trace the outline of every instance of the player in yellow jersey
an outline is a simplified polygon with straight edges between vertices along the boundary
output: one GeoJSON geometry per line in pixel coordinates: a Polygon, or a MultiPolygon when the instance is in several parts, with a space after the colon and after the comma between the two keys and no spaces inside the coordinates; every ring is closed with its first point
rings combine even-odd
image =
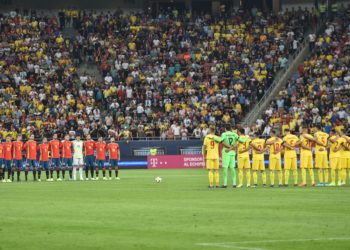
{"type": "Polygon", "coordinates": [[[349,176],[350,178],[350,137],[345,135],[346,134],[342,133],[342,137],[347,141],[342,145],[344,150],[343,152],[342,159],[342,185],[344,185],[346,184],[347,176],[349,176]]]}
{"type": "Polygon", "coordinates": [[[278,173],[278,181],[279,187],[283,187],[283,177],[281,163],[281,157],[282,143],[283,143],[282,139],[278,138],[273,130],[272,129],[270,133],[270,137],[266,142],[266,146],[269,146],[269,163],[270,183],[270,187],[274,187],[275,177],[275,171],[279,172],[278,173]]]}
{"type": "MultiPolygon", "coordinates": [[[[214,134],[215,130],[215,128],[210,126],[208,135],[205,138],[203,144],[202,152],[205,163],[206,168],[208,169],[209,187],[209,188],[213,188],[214,186],[214,179],[215,181],[216,187],[219,187],[219,144],[224,140],[220,137],[214,134]]],[[[223,143],[226,148],[231,149],[233,148],[229,145],[223,143]]]]}
{"type": "Polygon", "coordinates": [[[318,186],[323,186],[328,183],[329,176],[328,155],[327,151],[329,135],[326,133],[322,131],[322,126],[317,124],[316,128],[316,132],[314,134],[315,144],[316,142],[315,151],[315,166],[317,170],[318,168],[318,177],[319,181],[318,186]]]}
{"type": "Polygon", "coordinates": [[[299,141],[299,138],[291,133],[288,127],[285,130],[285,136],[283,137],[284,155],[284,166],[285,182],[285,186],[289,186],[289,182],[290,170],[292,170],[294,181],[294,186],[297,186],[298,184],[297,160],[296,149],[295,149],[299,141]]]}
{"type": "Polygon", "coordinates": [[[329,157],[331,173],[331,182],[328,186],[336,186],[336,175],[338,172],[338,184],[341,184],[340,176],[341,170],[341,159],[340,157],[342,148],[342,144],[345,140],[346,139],[340,137],[334,129],[331,130],[331,135],[329,139],[330,145],[330,150],[329,157]]]}
{"type": "Polygon", "coordinates": [[[252,160],[253,180],[254,184],[253,187],[257,187],[258,179],[258,171],[260,171],[261,172],[262,180],[263,187],[266,187],[266,176],[264,160],[265,146],[265,140],[258,137],[254,134],[250,145],[252,149],[252,160]]]}
{"type": "Polygon", "coordinates": [[[242,140],[245,140],[245,143],[242,143],[238,144],[237,157],[238,177],[238,184],[237,188],[239,188],[243,186],[243,180],[244,170],[246,174],[246,183],[247,187],[250,187],[251,183],[251,175],[250,170],[251,166],[250,163],[249,151],[251,139],[246,135],[244,133],[244,128],[240,128],[237,130],[238,134],[242,140]]]}
{"type": "Polygon", "coordinates": [[[315,186],[314,174],[312,156],[312,145],[315,140],[314,140],[313,136],[309,134],[309,129],[307,128],[303,128],[302,131],[300,138],[299,147],[300,145],[300,167],[302,175],[302,183],[298,186],[303,186],[303,187],[307,186],[307,179],[306,168],[307,170],[308,168],[312,187],[313,186],[315,186]]]}

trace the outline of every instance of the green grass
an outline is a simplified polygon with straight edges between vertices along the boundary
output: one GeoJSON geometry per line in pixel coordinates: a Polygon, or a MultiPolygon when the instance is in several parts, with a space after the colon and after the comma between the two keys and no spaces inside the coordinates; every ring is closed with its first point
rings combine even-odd
{"type": "Polygon", "coordinates": [[[204,249],[271,250],[350,249],[350,186],[327,188],[261,188],[223,189],[207,190],[207,173],[204,169],[181,170],[122,170],[120,174],[122,179],[118,181],[78,182],[0,183],[0,198],[2,213],[0,217],[0,249],[89,249],[204,249]],[[161,176],[164,181],[158,185],[154,182],[155,176],[161,176]]]}

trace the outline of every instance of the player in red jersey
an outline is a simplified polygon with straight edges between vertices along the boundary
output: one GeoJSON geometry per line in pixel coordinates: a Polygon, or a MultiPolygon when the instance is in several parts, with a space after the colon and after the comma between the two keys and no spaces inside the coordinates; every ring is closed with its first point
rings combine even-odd
{"type": "Polygon", "coordinates": [[[62,154],[64,165],[62,168],[62,174],[63,180],[65,177],[65,170],[67,169],[69,170],[69,174],[70,180],[72,180],[73,162],[72,143],[70,140],[70,136],[68,134],[64,136],[66,137],[62,143],[62,154]]]}
{"type": "Polygon", "coordinates": [[[28,174],[30,167],[33,171],[33,175],[34,181],[36,181],[37,165],[36,161],[37,155],[37,143],[34,139],[34,134],[31,134],[29,140],[25,143],[23,147],[26,152],[26,163],[25,176],[25,180],[28,181],[28,174]]]}
{"type": "Polygon", "coordinates": [[[96,177],[98,180],[99,170],[101,167],[103,171],[103,180],[107,180],[106,176],[106,171],[105,164],[106,156],[107,144],[103,141],[103,137],[101,135],[98,139],[98,141],[96,144],[96,158],[97,162],[96,169],[96,177]]]}
{"type": "Polygon", "coordinates": [[[118,176],[118,162],[120,159],[120,151],[119,144],[116,143],[114,138],[113,136],[110,140],[110,142],[107,147],[109,156],[109,178],[112,179],[112,170],[116,169],[115,170],[115,173],[116,177],[114,177],[118,180],[120,180],[120,178],[118,176]]]}
{"type": "Polygon", "coordinates": [[[4,148],[2,142],[1,144],[1,139],[0,142],[0,181],[2,182],[6,182],[4,172],[5,172],[4,169],[4,148]]]}
{"type": "MultiPolygon", "coordinates": [[[[39,159],[40,165],[38,173],[38,180],[41,181],[41,173],[42,169],[44,169],[46,173],[46,180],[48,181],[52,180],[49,178],[49,148],[50,146],[46,137],[45,136],[42,140],[42,142],[37,148],[39,152],[39,159]]],[[[51,178],[52,178],[52,172],[51,174],[51,178]]]]}
{"type": "MultiPolygon", "coordinates": [[[[11,137],[9,136],[10,135],[6,136],[6,142],[3,143],[4,153],[4,162],[5,168],[6,168],[8,173],[8,177],[7,182],[12,182],[14,178],[14,169],[12,169],[12,162],[13,156],[12,158],[13,149],[13,145],[11,141],[11,137]],[[12,181],[11,178],[11,174],[12,176],[12,181]]],[[[5,180],[5,175],[4,178],[5,180]]]]}
{"type": "Polygon", "coordinates": [[[52,172],[53,172],[53,168],[55,168],[57,175],[57,181],[62,181],[62,179],[60,177],[61,162],[60,157],[60,152],[61,144],[59,140],[58,139],[58,135],[56,134],[53,135],[53,141],[52,139],[49,143],[50,147],[51,161],[51,170],[50,168],[51,174],[51,181],[53,181],[52,172]]]}
{"type": "Polygon", "coordinates": [[[90,135],[87,135],[86,140],[84,143],[84,147],[85,165],[85,170],[86,180],[88,180],[88,173],[90,168],[91,179],[94,180],[95,180],[94,175],[94,163],[95,161],[94,152],[96,144],[93,140],[92,140],[90,135]]]}
{"type": "Polygon", "coordinates": [[[17,135],[17,139],[14,143],[13,141],[13,156],[14,160],[15,168],[17,171],[17,181],[20,181],[20,175],[21,169],[23,166],[23,146],[22,137],[20,134],[18,137],[17,135]]]}

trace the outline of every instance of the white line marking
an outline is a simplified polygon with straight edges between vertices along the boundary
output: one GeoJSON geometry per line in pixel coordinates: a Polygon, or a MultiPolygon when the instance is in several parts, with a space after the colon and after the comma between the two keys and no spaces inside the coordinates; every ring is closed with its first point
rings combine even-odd
{"type": "Polygon", "coordinates": [[[232,249],[251,250],[264,250],[264,248],[250,247],[238,246],[241,244],[249,244],[264,243],[268,243],[289,242],[295,242],[316,241],[346,241],[350,240],[350,237],[341,238],[337,237],[334,237],[330,238],[318,238],[300,239],[280,240],[270,240],[250,241],[231,242],[227,242],[207,243],[198,243],[195,245],[207,247],[228,248],[232,249]]]}

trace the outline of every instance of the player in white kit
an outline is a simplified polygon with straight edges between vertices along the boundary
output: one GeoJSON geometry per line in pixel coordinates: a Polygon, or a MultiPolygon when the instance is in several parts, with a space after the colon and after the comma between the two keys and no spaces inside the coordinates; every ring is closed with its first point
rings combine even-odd
{"type": "Polygon", "coordinates": [[[76,138],[77,139],[73,141],[73,179],[75,182],[76,178],[76,169],[79,168],[79,170],[80,180],[83,181],[83,167],[84,163],[83,154],[83,141],[81,141],[81,139],[80,135],[77,135],[76,138]]]}

